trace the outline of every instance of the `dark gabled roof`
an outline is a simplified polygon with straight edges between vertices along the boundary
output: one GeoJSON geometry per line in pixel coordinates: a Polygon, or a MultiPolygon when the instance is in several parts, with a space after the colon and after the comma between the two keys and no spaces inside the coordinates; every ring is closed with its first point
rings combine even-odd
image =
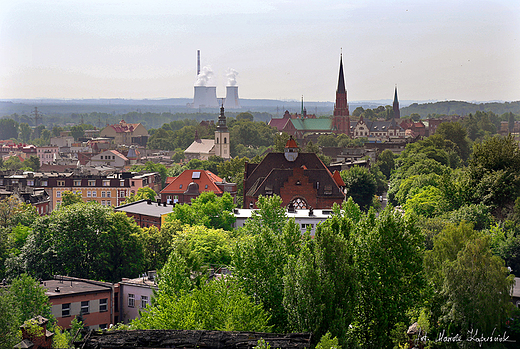
{"type": "Polygon", "coordinates": [[[324,192],[325,188],[330,186],[333,192],[327,197],[343,197],[344,195],[328,169],[314,153],[299,153],[295,161],[289,162],[285,157],[283,153],[270,153],[258,164],[247,165],[246,170],[246,179],[244,185],[244,191],[246,195],[255,197],[259,195],[266,195],[266,188],[273,193],[279,194],[281,186],[282,188],[289,177],[293,175],[293,169],[301,167],[311,183],[321,182],[317,191],[317,196],[325,196],[324,192]],[[248,167],[254,165],[254,169],[248,167]]]}

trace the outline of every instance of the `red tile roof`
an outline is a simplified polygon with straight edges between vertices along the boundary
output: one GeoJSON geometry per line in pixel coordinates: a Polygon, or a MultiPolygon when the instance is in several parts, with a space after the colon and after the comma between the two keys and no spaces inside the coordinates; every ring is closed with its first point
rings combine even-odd
{"type": "Polygon", "coordinates": [[[182,194],[188,189],[188,185],[192,182],[196,182],[199,186],[199,191],[202,192],[212,191],[216,194],[222,194],[223,192],[214,182],[221,182],[224,180],[209,171],[201,170],[195,170],[186,170],[177,177],[160,192],[162,194],[182,194]],[[200,178],[193,178],[193,172],[200,172],[200,178]]]}

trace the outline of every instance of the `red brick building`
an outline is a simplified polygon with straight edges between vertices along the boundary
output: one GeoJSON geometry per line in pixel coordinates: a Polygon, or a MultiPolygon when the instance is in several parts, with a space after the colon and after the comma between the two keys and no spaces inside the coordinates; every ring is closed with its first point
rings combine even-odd
{"type": "Polygon", "coordinates": [[[344,189],[345,185],[338,173],[332,173],[314,153],[299,153],[297,144],[291,136],[285,147],[285,153],[269,153],[260,164],[245,164],[244,185],[244,208],[256,208],[255,204],[259,196],[279,195],[283,201],[283,205],[287,206],[291,203],[298,209],[307,209],[311,207],[315,209],[331,208],[334,203],[341,204],[345,198],[344,189]]]}

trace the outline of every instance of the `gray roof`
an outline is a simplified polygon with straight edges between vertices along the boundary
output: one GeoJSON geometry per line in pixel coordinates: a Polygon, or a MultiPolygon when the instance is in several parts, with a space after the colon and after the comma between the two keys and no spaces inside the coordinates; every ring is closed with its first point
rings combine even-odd
{"type": "Polygon", "coordinates": [[[107,291],[111,291],[112,284],[108,283],[64,276],[56,276],[55,279],[42,281],[41,286],[46,289],[46,295],[51,298],[74,294],[98,292],[107,291]]]}
{"type": "Polygon", "coordinates": [[[159,218],[163,215],[172,212],[173,206],[171,205],[165,205],[167,206],[160,205],[156,202],[152,202],[148,204],[147,200],[141,200],[139,201],[119,206],[114,209],[116,211],[135,214],[140,214],[159,218]]]}

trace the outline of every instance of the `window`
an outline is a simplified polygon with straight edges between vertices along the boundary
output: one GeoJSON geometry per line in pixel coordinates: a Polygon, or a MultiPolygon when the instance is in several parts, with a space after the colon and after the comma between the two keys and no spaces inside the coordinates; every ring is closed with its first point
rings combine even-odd
{"type": "Polygon", "coordinates": [[[108,299],[106,298],[102,299],[100,299],[99,304],[99,311],[102,312],[106,312],[108,309],[108,299]]]}
{"type": "Polygon", "coordinates": [[[96,185],[96,181],[94,180],[89,180],[88,182],[88,186],[95,186],[96,185]]]}
{"type": "MultiPolygon", "coordinates": [[[[44,180],[46,181],[42,181],[41,184],[43,186],[48,186],[48,181],[44,180]]],[[[0,185],[3,184],[3,183],[0,183],[0,185]]],[[[1,181],[3,182],[3,180],[1,181]]]]}
{"type": "Polygon", "coordinates": [[[87,197],[91,197],[92,196],[92,192],[91,191],[87,191],[87,197]]]}
{"type": "Polygon", "coordinates": [[[135,307],[135,295],[133,294],[128,294],[128,306],[131,307],[135,307]]]}
{"type": "Polygon", "coordinates": [[[59,191],[56,192],[56,197],[59,198],[61,197],[61,192],[59,191]]]}
{"type": "Polygon", "coordinates": [[[227,138],[225,136],[224,138],[224,144],[228,143],[227,142],[227,138]]]}
{"type": "Polygon", "coordinates": [[[97,197],[97,191],[92,191],[92,197],[97,197]]]}
{"type": "Polygon", "coordinates": [[[61,187],[65,186],[65,181],[63,180],[58,180],[57,182],[57,186],[61,186],[61,187]]]}
{"type": "Polygon", "coordinates": [[[296,209],[307,209],[307,205],[306,201],[302,198],[296,198],[291,201],[296,209]]]}
{"type": "Polygon", "coordinates": [[[314,228],[314,224],[308,224],[302,223],[301,226],[302,230],[306,230],[307,228],[311,230],[314,228]]]}
{"type": "Polygon", "coordinates": [[[124,180],[120,180],[120,186],[123,187],[124,185],[124,180]]]}
{"type": "Polygon", "coordinates": [[[103,180],[103,186],[110,186],[110,180],[103,180]]]}
{"type": "Polygon", "coordinates": [[[74,186],[81,186],[81,180],[74,180],[74,186]]]}
{"type": "Polygon", "coordinates": [[[147,304],[148,304],[148,296],[141,296],[141,308],[146,308],[147,304]]]}
{"type": "Polygon", "coordinates": [[[180,184],[179,187],[179,189],[182,189],[182,186],[184,185],[180,184]]]}
{"type": "Polygon", "coordinates": [[[66,317],[70,316],[70,308],[71,304],[69,303],[64,303],[66,304],[62,304],[62,317],[66,317]]]}
{"type": "Polygon", "coordinates": [[[27,186],[34,186],[34,180],[32,179],[28,179],[27,182],[27,186]]]}
{"type": "Polygon", "coordinates": [[[106,192],[105,191],[101,191],[101,197],[104,198],[106,197],[106,192]]]}
{"type": "Polygon", "coordinates": [[[110,198],[111,196],[111,192],[109,191],[106,192],[106,197],[110,198]]]}
{"type": "Polygon", "coordinates": [[[83,314],[88,314],[89,312],[89,301],[82,301],[81,304],[81,309],[80,313],[83,314]]]}

